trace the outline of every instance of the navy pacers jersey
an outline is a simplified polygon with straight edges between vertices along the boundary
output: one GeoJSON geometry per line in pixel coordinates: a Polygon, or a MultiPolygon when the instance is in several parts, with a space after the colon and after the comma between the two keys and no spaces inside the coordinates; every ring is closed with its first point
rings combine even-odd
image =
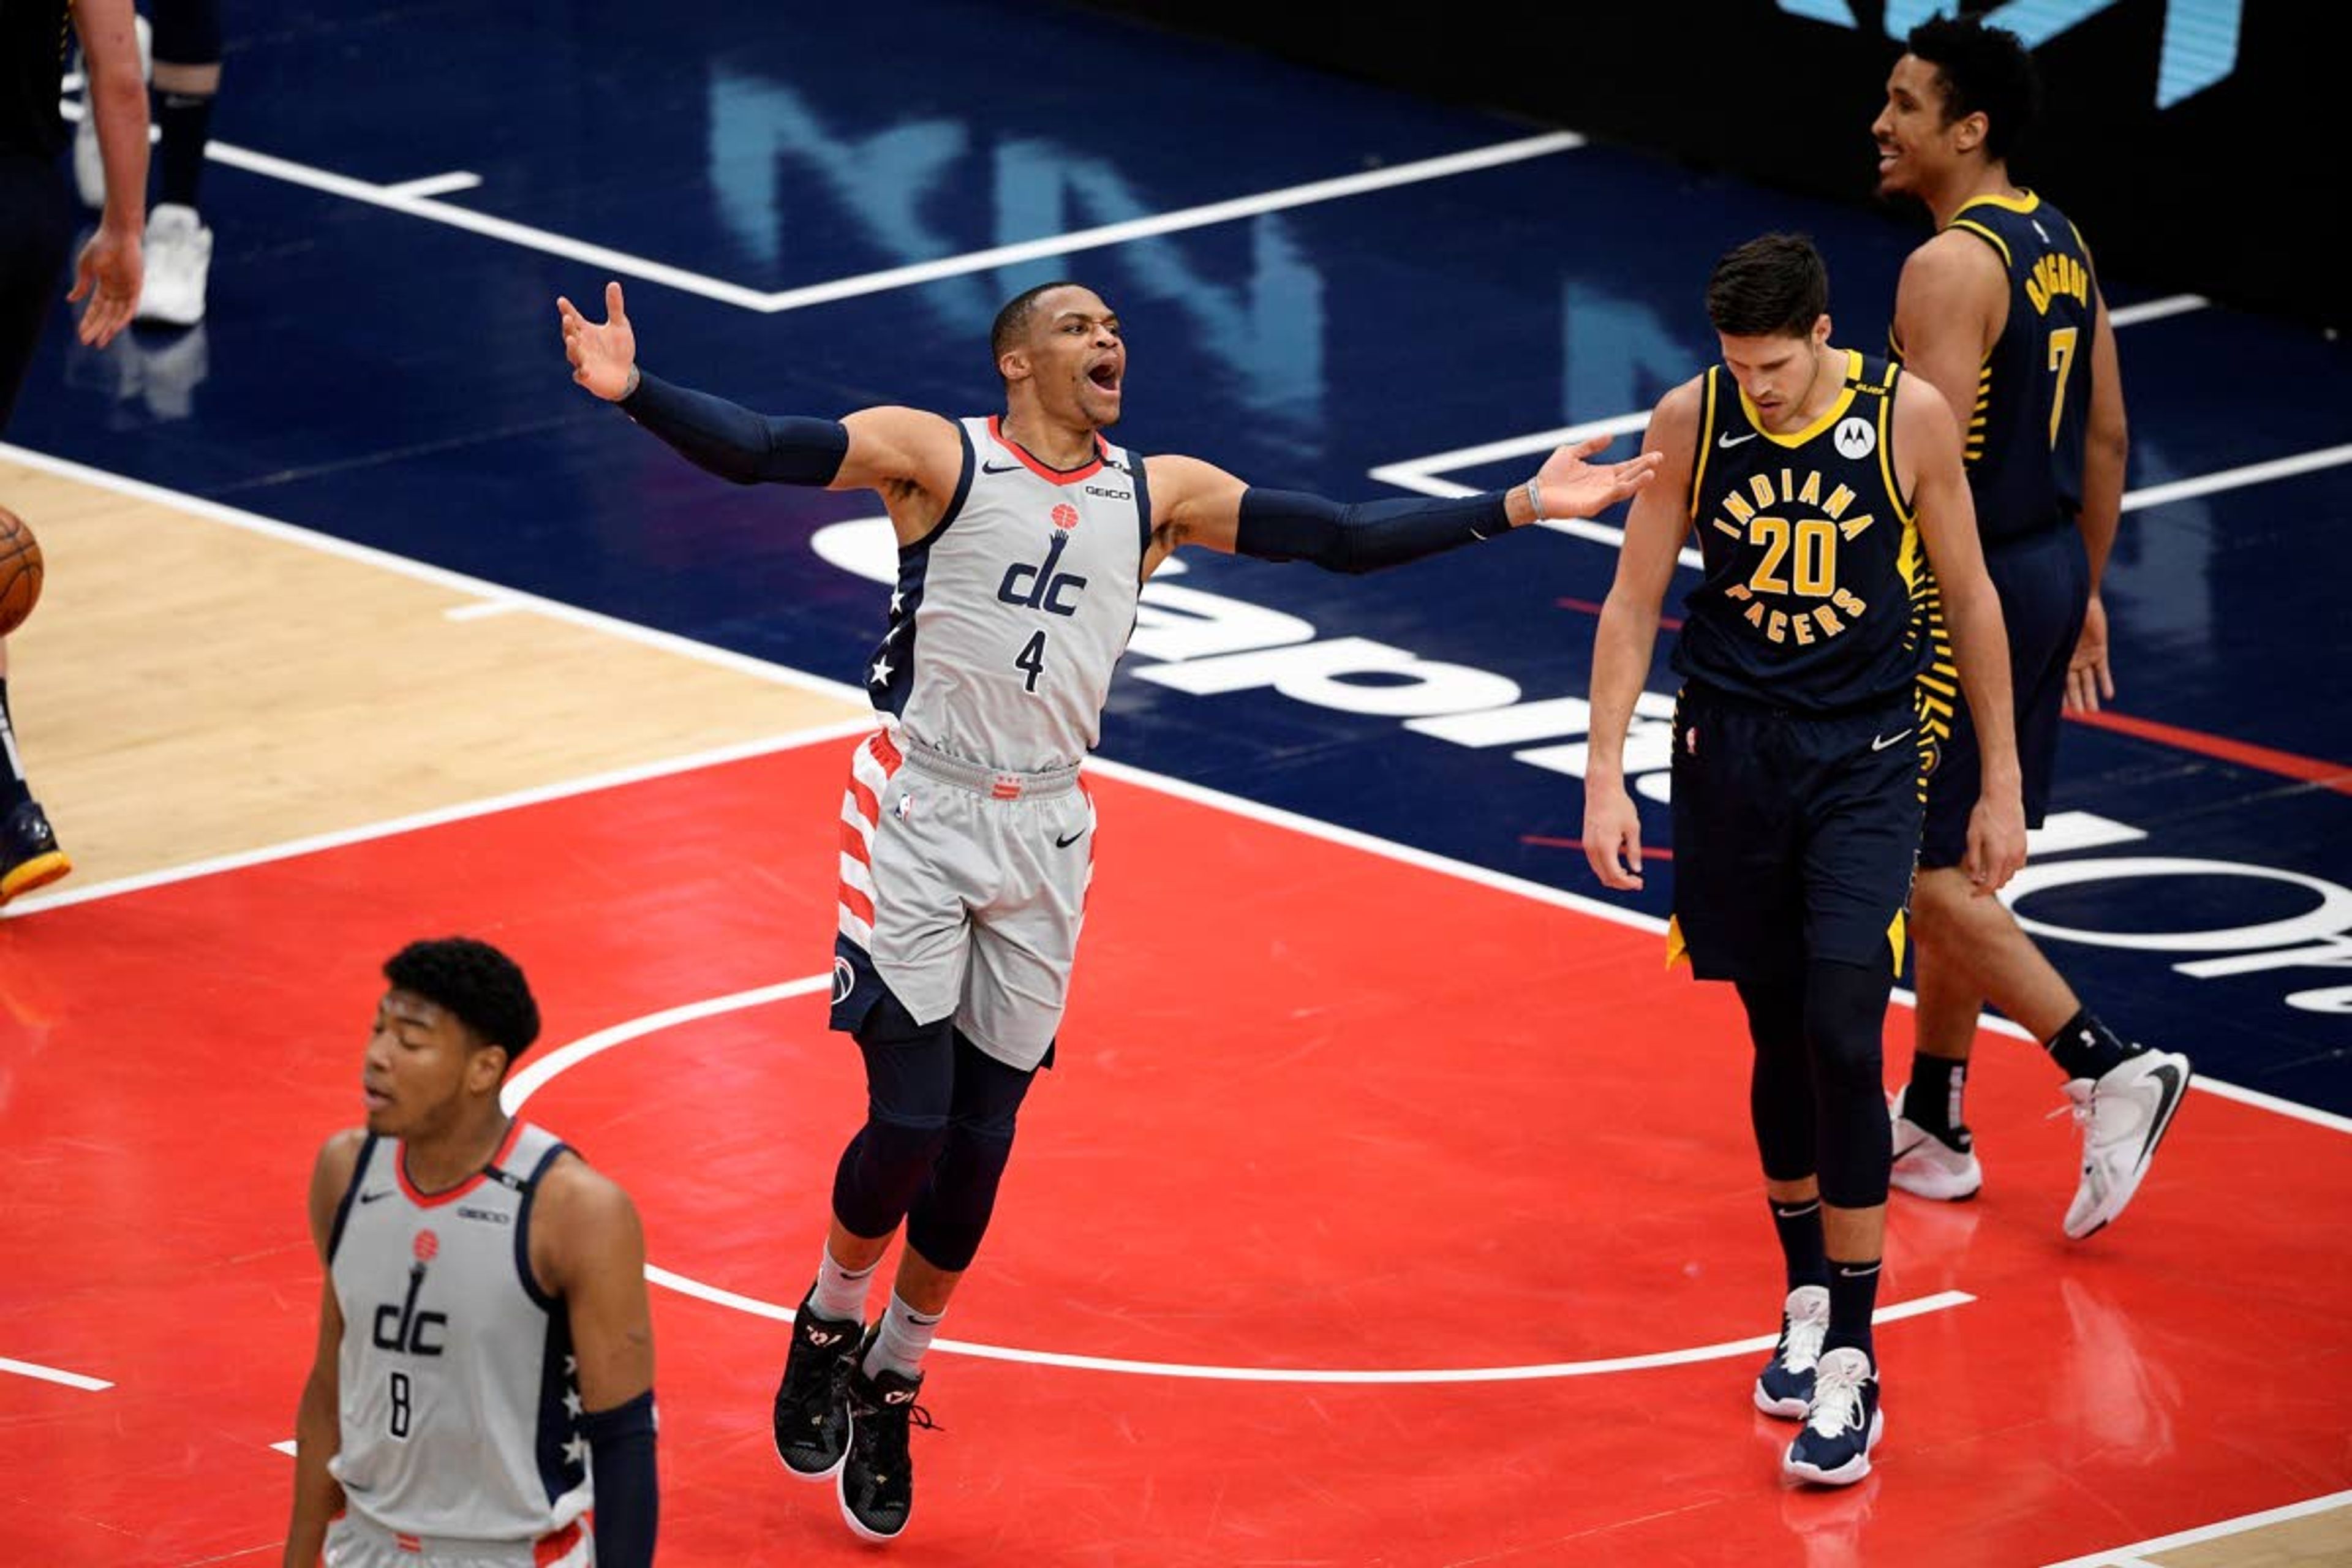
{"type": "Polygon", "coordinates": [[[2021,197],[1982,196],[1961,207],[1948,226],[1968,232],[1992,248],[2008,272],[2011,294],[2005,326],[1985,358],[1967,432],[1967,466],[1979,531],[1991,546],[2072,523],[2081,506],[2085,427],[2091,384],[2090,356],[2098,298],[2091,258],[2076,229],[2057,208],[2029,191],[2021,197]]]}
{"type": "Polygon", "coordinates": [[[1770,707],[1814,714],[1854,710],[1920,689],[1930,702],[1949,701],[1948,670],[1939,668],[1940,614],[1936,587],[1911,509],[1897,482],[1893,446],[1896,366],[1848,350],[1845,383],[1830,408],[1804,429],[1784,434],[1765,430],[1736,381],[1719,364],[1706,371],[1689,506],[1703,553],[1705,580],[1689,596],[1673,668],[1706,687],[1770,707]]]}

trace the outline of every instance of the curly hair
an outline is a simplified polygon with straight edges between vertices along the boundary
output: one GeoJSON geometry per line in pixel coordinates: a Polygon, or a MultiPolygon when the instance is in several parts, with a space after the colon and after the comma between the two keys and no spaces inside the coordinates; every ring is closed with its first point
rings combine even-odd
{"type": "Polygon", "coordinates": [[[1988,118],[1984,149],[1989,159],[2005,163],[2023,141],[2038,116],[2041,93],[2033,58],[2014,32],[1985,26],[1976,18],[1936,17],[1919,24],[1906,37],[1906,52],[1934,68],[1943,100],[1943,123],[1947,125],[1980,110],[1988,118]]]}
{"type": "Polygon", "coordinates": [[[539,1037],[541,1016],[522,971],[507,954],[487,943],[465,936],[412,942],[383,963],[383,974],[394,988],[414,993],[448,1010],[487,1043],[503,1047],[511,1062],[539,1037]]]}

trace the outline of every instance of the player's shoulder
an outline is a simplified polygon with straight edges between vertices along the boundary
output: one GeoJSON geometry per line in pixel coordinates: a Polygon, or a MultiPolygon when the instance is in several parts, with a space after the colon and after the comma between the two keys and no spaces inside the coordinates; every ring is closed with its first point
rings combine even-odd
{"type": "Polygon", "coordinates": [[[331,1133],[320,1146],[314,1165],[314,1176],[321,1182],[339,1177],[346,1184],[356,1167],[360,1153],[369,1136],[364,1128],[346,1127],[331,1133]]]}
{"type": "Polygon", "coordinates": [[[2003,254],[1986,239],[1986,231],[1964,220],[1945,228],[1916,247],[1905,259],[1898,280],[1898,293],[1923,289],[1940,289],[1976,284],[2006,282],[2007,268],[2003,254]]]}
{"type": "Polygon", "coordinates": [[[537,1203],[541,1223],[572,1223],[592,1228],[632,1220],[635,1211],[633,1202],[619,1183],[590,1164],[575,1149],[562,1147],[540,1174],[536,1184],[537,1203]]]}
{"type": "Polygon", "coordinates": [[[1648,428],[1654,445],[1661,438],[1692,434],[1696,431],[1704,415],[1709,372],[1702,371],[1669,390],[1654,405],[1648,428]]]}

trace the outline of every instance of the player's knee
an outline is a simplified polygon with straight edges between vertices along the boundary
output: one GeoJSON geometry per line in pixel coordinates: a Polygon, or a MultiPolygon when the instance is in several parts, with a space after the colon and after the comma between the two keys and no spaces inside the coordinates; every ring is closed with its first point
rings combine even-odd
{"type": "Polygon", "coordinates": [[[899,1121],[874,1114],[845,1150],[836,1170],[833,1198],[834,1214],[853,1235],[881,1237],[894,1231],[929,1177],[949,1138],[947,1118],[942,1114],[899,1121]]]}
{"type": "Polygon", "coordinates": [[[1009,1111],[1000,1128],[980,1128],[960,1121],[951,1128],[932,1178],[908,1215],[908,1245],[940,1269],[960,1271],[970,1267],[992,1215],[996,1194],[1013,1147],[1013,1131],[1009,1111]]]}
{"type": "Polygon", "coordinates": [[[1805,1032],[1811,1046],[1816,1078],[1825,1089],[1865,1090],[1874,1098],[1882,1094],[1884,1021],[1893,979],[1890,973],[1872,966],[1818,961],[1809,966],[1805,1002],[1805,1032]]]}
{"type": "Polygon", "coordinates": [[[1919,946],[1937,949],[1958,940],[1961,919],[1973,894],[1964,873],[1956,868],[1921,868],[1914,879],[1906,926],[1911,940],[1919,946]]]}

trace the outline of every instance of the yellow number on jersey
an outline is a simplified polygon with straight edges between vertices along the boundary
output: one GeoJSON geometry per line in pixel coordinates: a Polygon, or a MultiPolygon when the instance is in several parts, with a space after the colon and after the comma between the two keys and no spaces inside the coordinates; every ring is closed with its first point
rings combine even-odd
{"type": "Polygon", "coordinates": [[[2053,331],[2050,336],[2049,366],[2056,374],[2050,426],[2050,444],[2054,448],[2059,434],[2064,405],[2066,384],[2078,337],[2078,329],[2070,327],[2053,331]]]}

